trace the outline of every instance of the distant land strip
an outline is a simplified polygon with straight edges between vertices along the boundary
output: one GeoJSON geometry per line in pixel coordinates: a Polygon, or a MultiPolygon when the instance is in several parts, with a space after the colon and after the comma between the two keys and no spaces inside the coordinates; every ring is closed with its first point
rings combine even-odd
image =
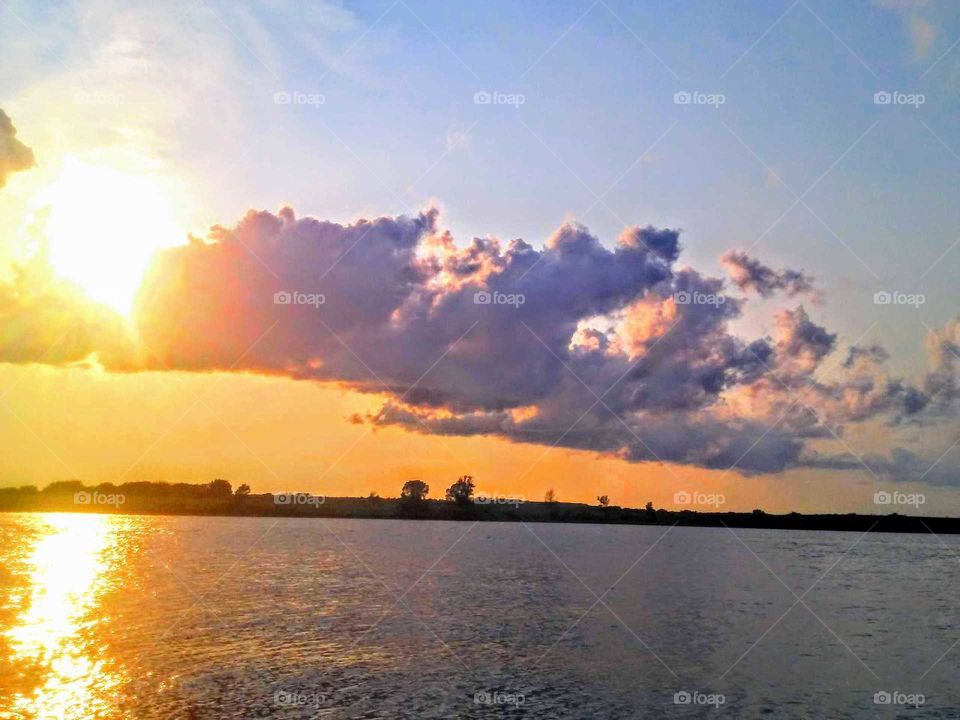
{"type": "Polygon", "coordinates": [[[592,505],[583,503],[527,501],[507,496],[477,497],[461,501],[403,497],[398,498],[364,497],[330,497],[299,492],[251,494],[246,484],[234,491],[225,479],[204,484],[137,482],[88,486],[79,481],[54,482],[41,490],[32,485],[13,488],[0,488],[0,512],[72,512],[110,514],[375,519],[520,522],[541,522],[748,528],[791,530],[960,534],[960,518],[911,516],[894,513],[884,515],[840,514],[773,514],[758,509],[751,512],[704,512],[693,510],[672,511],[663,509],[592,505]]]}

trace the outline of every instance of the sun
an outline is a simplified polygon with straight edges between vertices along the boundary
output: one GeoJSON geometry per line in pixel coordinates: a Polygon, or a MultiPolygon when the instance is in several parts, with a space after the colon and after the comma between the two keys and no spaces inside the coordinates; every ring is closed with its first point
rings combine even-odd
{"type": "Polygon", "coordinates": [[[177,229],[170,203],[161,182],[148,175],[137,174],[107,166],[96,166],[74,161],[67,164],[59,178],[43,197],[43,205],[49,207],[46,229],[51,264],[58,275],[76,282],[91,299],[108,305],[125,315],[129,314],[144,274],[156,250],[183,242],[184,233],[177,229]]]}

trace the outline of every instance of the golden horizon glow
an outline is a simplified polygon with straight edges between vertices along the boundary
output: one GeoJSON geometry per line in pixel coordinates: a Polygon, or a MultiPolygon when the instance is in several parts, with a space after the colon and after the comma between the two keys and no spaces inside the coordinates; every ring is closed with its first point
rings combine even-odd
{"type": "Polygon", "coordinates": [[[179,243],[185,233],[178,231],[173,217],[172,204],[161,183],[147,174],[135,173],[104,165],[96,165],[70,159],[57,181],[42,196],[42,204],[50,208],[45,227],[49,243],[50,262],[57,275],[76,282],[92,300],[106,304],[125,315],[130,313],[145,272],[156,250],[179,243]]]}

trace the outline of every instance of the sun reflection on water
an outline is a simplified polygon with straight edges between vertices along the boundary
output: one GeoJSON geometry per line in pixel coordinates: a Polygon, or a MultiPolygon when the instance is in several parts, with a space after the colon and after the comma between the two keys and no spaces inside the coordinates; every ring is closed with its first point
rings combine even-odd
{"type": "Polygon", "coordinates": [[[99,598],[112,582],[121,537],[118,531],[123,519],[97,514],[47,514],[38,516],[33,546],[24,559],[28,584],[23,611],[6,634],[15,666],[29,669],[29,674],[37,678],[36,688],[18,694],[13,701],[13,711],[34,718],[89,718],[108,714],[113,704],[106,701],[119,685],[120,678],[106,668],[103,658],[96,657],[96,644],[90,640],[99,620],[97,616],[99,598]]]}

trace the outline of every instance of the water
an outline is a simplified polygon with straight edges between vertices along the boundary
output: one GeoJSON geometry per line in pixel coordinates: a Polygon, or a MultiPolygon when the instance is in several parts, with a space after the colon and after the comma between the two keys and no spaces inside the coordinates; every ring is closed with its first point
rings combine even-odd
{"type": "Polygon", "coordinates": [[[191,518],[41,514],[0,516],[0,707],[16,718],[472,718],[505,717],[558,718],[955,718],[960,714],[958,593],[960,541],[954,537],[656,527],[248,518],[191,518]],[[874,704],[877,692],[890,692],[895,704],[874,704]],[[690,692],[691,704],[676,704],[675,693],[690,692]]]}

